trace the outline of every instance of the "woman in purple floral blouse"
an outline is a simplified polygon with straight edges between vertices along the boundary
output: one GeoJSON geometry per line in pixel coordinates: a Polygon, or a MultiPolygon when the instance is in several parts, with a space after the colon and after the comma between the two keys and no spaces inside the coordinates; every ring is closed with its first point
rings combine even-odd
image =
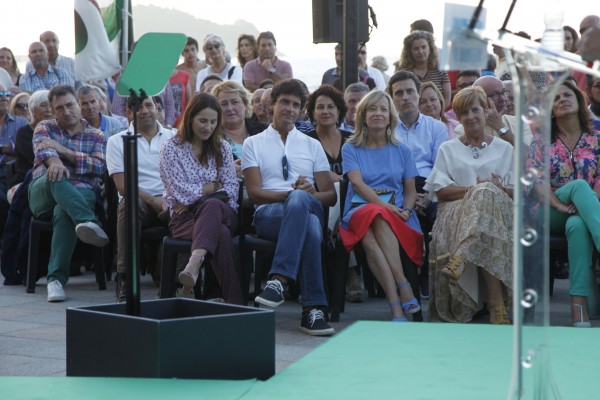
{"type": "MultiPolygon", "coordinates": [[[[600,151],[600,132],[592,130],[591,116],[586,104],[584,95],[571,81],[564,81],[555,97],[552,109],[551,140],[548,151],[550,156],[550,178],[551,192],[549,201],[550,207],[550,230],[552,235],[566,235],[568,243],[568,257],[570,269],[570,287],[572,320],[575,327],[590,327],[589,317],[585,306],[589,290],[589,269],[592,263],[593,248],[600,249],[600,167],[599,163],[600,151]]],[[[541,138],[537,138],[531,143],[528,163],[530,167],[543,169],[544,144],[541,138]]]]}
{"type": "Polygon", "coordinates": [[[169,226],[172,237],[192,240],[192,253],[188,263],[178,277],[184,288],[184,293],[189,292],[195,286],[202,264],[206,261],[212,266],[226,303],[243,304],[243,300],[239,277],[235,263],[232,236],[237,224],[237,207],[238,183],[234,166],[231,147],[222,137],[221,117],[222,111],[216,97],[206,93],[198,93],[190,101],[185,111],[179,131],[175,137],[164,144],[161,150],[159,164],[160,174],[165,188],[163,196],[172,214],[169,226]],[[223,191],[221,199],[211,198],[204,201],[203,196],[223,191]]]}

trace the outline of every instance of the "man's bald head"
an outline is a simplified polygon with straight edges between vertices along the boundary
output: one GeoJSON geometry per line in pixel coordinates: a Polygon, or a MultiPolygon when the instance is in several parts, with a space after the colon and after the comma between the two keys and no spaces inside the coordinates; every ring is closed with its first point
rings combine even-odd
{"type": "Polygon", "coordinates": [[[508,93],[504,86],[503,82],[495,76],[488,75],[478,78],[473,84],[473,86],[478,86],[482,88],[486,94],[488,100],[493,102],[498,112],[502,114],[506,111],[507,105],[507,97],[508,93]]]}
{"type": "Polygon", "coordinates": [[[585,17],[584,17],[580,23],[580,34],[583,34],[588,28],[596,26],[596,27],[600,26],[600,16],[594,15],[589,15],[585,17]]]}
{"type": "Polygon", "coordinates": [[[45,31],[40,36],[40,41],[45,44],[48,51],[49,59],[50,61],[54,62],[58,55],[59,45],[59,41],[58,37],[55,32],[49,31],[45,31]]]}
{"type": "Polygon", "coordinates": [[[47,48],[44,43],[40,42],[33,42],[29,47],[28,55],[33,67],[37,70],[46,68],[48,64],[48,52],[47,48]]]}

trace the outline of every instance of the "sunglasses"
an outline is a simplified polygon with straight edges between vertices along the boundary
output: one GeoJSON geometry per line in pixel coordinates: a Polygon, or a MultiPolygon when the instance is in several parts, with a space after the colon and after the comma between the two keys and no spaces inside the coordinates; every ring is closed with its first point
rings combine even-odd
{"type": "Polygon", "coordinates": [[[220,44],[213,44],[215,45],[210,45],[205,47],[205,50],[208,51],[212,51],[214,49],[218,50],[221,46],[220,44]]]}
{"type": "Polygon", "coordinates": [[[459,89],[463,89],[469,87],[473,85],[473,83],[463,83],[459,85],[458,86],[459,89]]]}
{"type": "Polygon", "coordinates": [[[11,93],[10,91],[0,91],[0,97],[4,96],[5,97],[10,97],[11,93]]]}
{"type": "Polygon", "coordinates": [[[29,108],[27,103],[16,103],[15,106],[16,109],[23,110],[28,110],[28,108],[29,108]]]}
{"type": "Polygon", "coordinates": [[[282,166],[283,176],[284,180],[287,180],[289,176],[288,162],[287,157],[285,154],[282,159],[282,166]]]}

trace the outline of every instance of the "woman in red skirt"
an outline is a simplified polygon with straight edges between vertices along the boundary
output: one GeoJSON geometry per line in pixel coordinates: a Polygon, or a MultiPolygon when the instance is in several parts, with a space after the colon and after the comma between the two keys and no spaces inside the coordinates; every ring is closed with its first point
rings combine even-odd
{"type": "Polygon", "coordinates": [[[415,179],[418,174],[411,151],[406,145],[399,143],[394,131],[399,119],[391,99],[386,93],[379,91],[372,91],[363,98],[357,107],[356,124],[356,132],[342,148],[343,171],[350,181],[345,206],[346,211],[339,230],[344,246],[349,251],[360,241],[366,254],[369,267],[384,290],[390,306],[393,321],[407,321],[406,314],[418,312],[420,307],[403,272],[400,256],[400,245],[415,265],[421,265],[423,252],[423,239],[418,219],[413,210],[416,198],[415,179]]]}

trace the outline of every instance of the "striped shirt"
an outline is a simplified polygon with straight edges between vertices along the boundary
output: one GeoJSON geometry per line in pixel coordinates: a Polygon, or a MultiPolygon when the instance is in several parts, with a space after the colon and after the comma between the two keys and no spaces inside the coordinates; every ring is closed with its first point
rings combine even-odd
{"type": "Polygon", "coordinates": [[[83,127],[81,132],[71,135],[60,127],[56,119],[41,121],[36,127],[33,137],[33,143],[35,156],[32,180],[45,175],[46,169],[45,160],[51,157],[60,157],[55,149],[47,148],[37,151],[37,145],[45,140],[53,140],[65,147],[75,152],[75,164],[61,157],[61,161],[68,170],[70,175],[69,181],[77,188],[88,188],[95,189],[99,187],[99,180],[106,170],[106,164],[105,160],[107,139],[102,132],[88,124],[85,120],[81,120],[83,127]]]}
{"type": "Polygon", "coordinates": [[[419,78],[420,82],[424,82],[429,81],[433,82],[442,94],[443,92],[442,87],[444,83],[451,83],[447,72],[442,70],[436,69],[429,69],[426,74],[422,77],[417,74],[418,78],[419,78]]]}

